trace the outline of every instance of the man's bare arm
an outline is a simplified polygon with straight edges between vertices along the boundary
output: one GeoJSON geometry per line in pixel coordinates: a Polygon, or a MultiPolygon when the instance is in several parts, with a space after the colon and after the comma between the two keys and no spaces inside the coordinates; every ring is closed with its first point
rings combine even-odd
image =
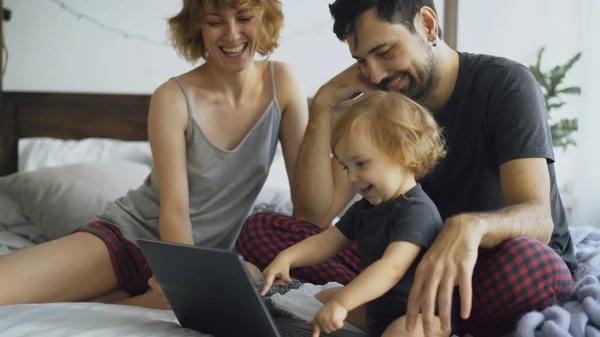
{"type": "Polygon", "coordinates": [[[329,226],[332,220],[349,202],[353,195],[344,173],[339,164],[331,158],[330,144],[332,123],[332,117],[343,109],[344,103],[362,93],[373,89],[362,78],[358,66],[355,64],[342,72],[321,87],[315,96],[309,110],[309,120],[297,160],[295,174],[295,183],[292,198],[294,205],[294,215],[305,219],[324,228],[329,226]]]}
{"type": "Polygon", "coordinates": [[[476,217],[482,219],[485,224],[485,229],[481,243],[481,247],[493,247],[503,241],[512,237],[522,236],[534,238],[544,243],[549,243],[554,227],[551,210],[550,181],[546,160],[542,158],[529,158],[514,160],[503,164],[500,169],[503,196],[507,207],[494,212],[470,214],[476,217]]]}
{"type": "Polygon", "coordinates": [[[408,332],[415,327],[418,313],[422,312],[423,323],[425,331],[430,331],[433,324],[434,304],[439,303],[439,316],[444,327],[450,326],[452,290],[457,283],[460,289],[461,313],[462,319],[467,319],[471,313],[472,295],[472,276],[477,258],[477,248],[482,247],[493,247],[505,240],[513,237],[522,236],[534,238],[548,244],[553,230],[550,202],[550,182],[546,159],[542,158],[528,158],[510,161],[500,166],[500,175],[504,200],[507,207],[494,212],[464,213],[450,218],[445,222],[439,235],[420,263],[415,276],[415,285],[411,290],[408,301],[406,319],[408,332]]]}
{"type": "Polygon", "coordinates": [[[331,112],[327,106],[316,104],[313,100],[313,104],[309,108],[309,120],[297,159],[292,199],[294,204],[294,215],[298,216],[323,227],[331,207],[335,190],[329,144],[331,129],[331,112]]]}

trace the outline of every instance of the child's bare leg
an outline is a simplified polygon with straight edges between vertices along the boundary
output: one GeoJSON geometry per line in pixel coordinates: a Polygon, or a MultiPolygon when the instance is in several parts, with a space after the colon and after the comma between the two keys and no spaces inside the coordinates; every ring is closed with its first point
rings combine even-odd
{"type": "Polygon", "coordinates": [[[82,301],[109,293],[116,288],[117,282],[107,247],[101,239],[89,233],[76,233],[69,236],[25,249],[6,255],[0,256],[0,305],[53,302],[82,301]]]}
{"type": "MultiPolygon", "coordinates": [[[[407,332],[405,328],[406,323],[405,316],[400,317],[390,324],[384,332],[382,337],[423,337],[424,334],[421,315],[419,315],[417,321],[415,328],[411,333],[407,332]]],[[[441,323],[439,317],[434,317],[434,321],[433,336],[438,337],[447,337],[451,334],[448,332],[444,332],[441,327],[441,323]]]]}
{"type": "MultiPolygon", "coordinates": [[[[366,314],[366,309],[364,306],[360,306],[349,312],[346,321],[355,327],[363,331],[368,332],[366,314]]],[[[337,293],[343,289],[341,286],[336,288],[331,288],[320,292],[315,295],[315,298],[324,304],[331,300],[337,293]]]]}

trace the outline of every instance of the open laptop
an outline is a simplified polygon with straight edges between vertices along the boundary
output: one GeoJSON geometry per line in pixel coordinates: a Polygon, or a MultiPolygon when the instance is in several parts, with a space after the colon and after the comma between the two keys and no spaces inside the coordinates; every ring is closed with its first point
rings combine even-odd
{"type": "MultiPolygon", "coordinates": [[[[312,328],[305,321],[279,316],[272,316],[255,286],[243,259],[239,254],[231,251],[176,244],[160,241],[138,239],[138,243],[151,269],[159,283],[173,311],[181,326],[218,337],[252,336],[263,337],[312,336],[312,328]]],[[[356,337],[368,335],[347,330],[339,330],[331,334],[321,333],[321,336],[356,337]]]]}

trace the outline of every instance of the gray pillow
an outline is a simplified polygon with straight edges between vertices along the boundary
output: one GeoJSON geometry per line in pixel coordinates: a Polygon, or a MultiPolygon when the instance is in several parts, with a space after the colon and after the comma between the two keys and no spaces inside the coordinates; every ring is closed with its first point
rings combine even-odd
{"type": "Polygon", "coordinates": [[[0,189],[5,192],[30,220],[40,228],[48,239],[55,239],[69,234],[74,230],[88,223],[97,214],[103,211],[109,203],[122,196],[130,189],[138,187],[144,180],[151,170],[148,166],[138,163],[121,161],[123,162],[103,162],[74,164],[56,167],[44,168],[29,172],[17,173],[0,178],[0,189]]]}
{"type": "Polygon", "coordinates": [[[23,213],[19,206],[14,203],[1,188],[0,191],[0,256],[20,249],[47,241],[41,230],[30,221],[23,213]]]}

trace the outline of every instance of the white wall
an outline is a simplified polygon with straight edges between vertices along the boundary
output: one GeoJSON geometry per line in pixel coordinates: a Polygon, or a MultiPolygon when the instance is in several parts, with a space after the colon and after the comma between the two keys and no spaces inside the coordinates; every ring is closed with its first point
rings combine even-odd
{"type": "Polygon", "coordinates": [[[600,143],[600,133],[597,129],[600,125],[600,115],[598,105],[598,99],[600,92],[600,62],[600,20],[600,2],[595,0],[586,0],[583,6],[585,15],[582,19],[583,27],[583,53],[587,56],[583,65],[583,77],[582,86],[584,90],[582,97],[582,109],[576,113],[580,121],[580,143],[576,150],[576,158],[573,162],[575,182],[575,189],[577,200],[574,210],[573,224],[582,226],[589,225],[600,228],[600,161],[598,147],[600,143]]]}
{"type": "MultiPolygon", "coordinates": [[[[504,56],[528,65],[534,64],[538,48],[546,46],[543,62],[546,70],[559,64],[563,64],[578,52],[584,52],[581,59],[570,72],[565,80],[567,85],[581,86],[584,93],[588,94],[592,88],[584,81],[590,70],[591,61],[587,46],[600,38],[598,27],[591,31],[586,20],[588,4],[597,0],[566,1],[562,0],[505,0],[499,1],[459,0],[458,49],[462,51],[504,56]]],[[[582,168],[589,167],[600,168],[600,157],[582,153],[580,149],[593,140],[584,135],[581,130],[586,128],[582,113],[589,109],[590,101],[583,96],[565,96],[567,103],[561,110],[552,110],[552,116],[561,117],[579,117],[580,131],[575,136],[580,146],[568,149],[566,153],[559,149],[555,149],[557,174],[565,203],[572,205],[576,211],[577,204],[585,203],[576,189],[577,179],[582,173],[582,168]]]]}
{"type": "MultiPolygon", "coordinates": [[[[4,77],[4,90],[100,92],[137,93],[150,93],[163,81],[193,67],[178,56],[167,42],[165,18],[177,12],[180,7],[180,1],[151,0],[73,0],[64,2],[77,11],[88,15],[108,26],[156,40],[159,44],[152,44],[102,29],[86,20],[80,20],[49,0],[5,0],[5,6],[13,10],[12,20],[5,24],[5,36],[9,54],[8,67],[4,77]]],[[[345,44],[339,41],[331,31],[332,26],[326,0],[306,0],[298,1],[284,0],[286,20],[282,34],[281,45],[272,58],[292,63],[300,73],[306,93],[313,94],[320,85],[352,62],[345,44]]]]}
{"type": "MultiPolygon", "coordinates": [[[[155,40],[158,44],[144,42],[102,29],[86,20],[79,20],[51,0],[4,0],[5,6],[13,10],[13,16],[10,22],[5,23],[5,37],[9,52],[8,68],[4,76],[4,90],[140,93],[151,93],[157,86],[170,77],[190,69],[192,65],[179,58],[167,42],[165,18],[179,11],[181,0],[68,0],[63,2],[78,12],[88,15],[107,26],[155,40]]],[[[338,40],[332,32],[332,22],[327,5],[333,0],[282,0],[286,19],[280,46],[271,58],[292,63],[302,78],[304,89],[308,95],[314,94],[320,85],[352,63],[346,45],[338,40]]],[[[443,13],[443,0],[436,0],[436,4],[443,13]]]]}
{"type": "MultiPolygon", "coordinates": [[[[169,46],[149,44],[103,30],[85,20],[78,20],[53,2],[46,0],[4,0],[5,6],[13,11],[12,19],[4,24],[6,42],[10,55],[4,81],[4,90],[101,92],[150,93],[164,80],[189,68],[185,62],[178,58],[169,46]]],[[[87,14],[104,23],[135,34],[140,34],[160,41],[166,38],[164,18],[177,10],[178,2],[158,0],[120,1],[116,0],[98,1],[75,0],[65,2],[78,11],[87,14]]]]}

